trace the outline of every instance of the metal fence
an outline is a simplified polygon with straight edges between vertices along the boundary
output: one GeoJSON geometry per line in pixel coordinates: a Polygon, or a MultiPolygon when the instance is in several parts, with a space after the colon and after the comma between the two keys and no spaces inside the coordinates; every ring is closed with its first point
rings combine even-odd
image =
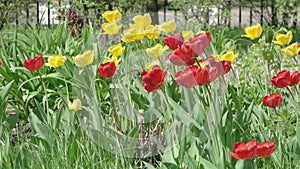
{"type": "MultiPolygon", "coordinates": [[[[214,20],[216,25],[227,25],[232,27],[237,26],[242,27],[240,26],[250,25],[257,22],[262,24],[271,25],[284,25],[289,27],[298,25],[298,6],[299,2],[297,1],[291,4],[295,10],[291,12],[290,10],[280,11],[279,8],[280,7],[275,0],[226,0],[221,9],[215,6],[207,10],[207,17],[205,21],[214,20]],[[229,12],[229,15],[224,22],[221,22],[224,18],[221,17],[224,12],[229,12]]],[[[18,24],[22,24],[28,21],[45,25],[50,26],[59,22],[56,20],[58,9],[66,7],[72,7],[72,0],[67,4],[62,4],[62,0],[56,0],[54,3],[57,5],[53,6],[53,2],[41,2],[37,1],[34,3],[29,3],[25,13],[21,12],[15,19],[14,23],[18,25],[18,24]]],[[[176,3],[176,1],[167,2],[169,0],[164,0],[163,5],[160,11],[163,15],[163,20],[167,19],[166,15],[170,15],[170,13],[178,16],[181,11],[177,9],[171,8],[170,3],[176,3]]],[[[83,10],[92,10],[94,9],[86,8],[83,10]]],[[[7,3],[4,5],[9,5],[7,1],[4,1],[7,3]]]]}

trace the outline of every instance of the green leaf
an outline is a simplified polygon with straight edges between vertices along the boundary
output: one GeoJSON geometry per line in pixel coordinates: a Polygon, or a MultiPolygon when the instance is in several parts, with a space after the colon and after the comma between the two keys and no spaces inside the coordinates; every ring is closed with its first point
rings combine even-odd
{"type": "Polygon", "coordinates": [[[37,137],[38,137],[46,141],[50,146],[53,141],[52,138],[52,134],[49,128],[44,124],[42,122],[33,112],[31,114],[30,112],[29,118],[29,122],[33,130],[37,133],[37,137]]]}

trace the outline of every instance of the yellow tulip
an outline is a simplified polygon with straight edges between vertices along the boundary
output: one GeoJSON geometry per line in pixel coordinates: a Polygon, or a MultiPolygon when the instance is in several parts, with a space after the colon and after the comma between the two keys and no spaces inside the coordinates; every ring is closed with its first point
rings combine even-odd
{"type": "Polygon", "coordinates": [[[133,18],[133,20],[135,24],[136,25],[141,28],[144,28],[151,24],[152,22],[150,14],[147,13],[147,14],[142,15],[144,16],[138,15],[133,18]]]}
{"type": "Polygon", "coordinates": [[[163,23],[162,23],[161,27],[163,32],[169,33],[170,32],[174,32],[176,29],[176,24],[175,20],[170,20],[172,21],[167,21],[163,23]]]}
{"type": "Polygon", "coordinates": [[[149,25],[145,27],[145,35],[150,39],[154,39],[158,38],[159,34],[160,36],[160,31],[157,26],[151,25],[149,25]]]}
{"type": "Polygon", "coordinates": [[[125,47],[122,47],[121,43],[117,43],[119,44],[114,45],[110,47],[109,47],[108,51],[114,56],[118,56],[122,55],[122,54],[125,49],[125,47]]]}
{"type": "Polygon", "coordinates": [[[148,71],[151,71],[154,66],[159,65],[157,66],[161,67],[160,61],[159,60],[155,60],[147,63],[146,64],[145,66],[148,71]]]}
{"type": "Polygon", "coordinates": [[[112,58],[110,59],[104,59],[103,64],[109,62],[114,62],[116,67],[117,67],[119,63],[121,60],[122,59],[118,59],[117,56],[112,56],[112,58]]]}
{"type": "Polygon", "coordinates": [[[76,57],[73,57],[73,61],[74,60],[76,65],[79,67],[85,67],[90,64],[93,63],[94,59],[94,52],[92,50],[88,50],[86,51],[82,54],[77,55],[76,57]]]}
{"type": "Polygon", "coordinates": [[[258,23],[252,26],[246,27],[245,26],[244,30],[246,34],[247,35],[242,35],[242,37],[247,37],[251,39],[252,40],[253,40],[260,37],[262,33],[262,28],[260,24],[258,23]]]}
{"type": "Polygon", "coordinates": [[[144,35],[145,37],[145,33],[142,27],[141,29],[138,25],[132,24],[134,25],[130,25],[130,28],[124,31],[122,37],[122,41],[127,42],[132,42],[134,41],[143,39],[144,35]]]}
{"type": "Polygon", "coordinates": [[[105,19],[106,21],[110,23],[111,22],[118,21],[120,20],[122,16],[120,12],[116,9],[116,10],[109,11],[105,11],[102,15],[105,19]]]}
{"type": "Polygon", "coordinates": [[[61,55],[63,54],[58,54],[60,55],[55,55],[48,58],[48,63],[45,65],[55,68],[61,67],[65,62],[66,60],[66,57],[64,56],[61,55]]]}
{"type": "Polygon", "coordinates": [[[290,31],[288,31],[287,34],[276,34],[275,39],[276,37],[276,41],[273,42],[282,46],[285,45],[286,45],[290,43],[293,37],[292,32],[290,31]]]}
{"type": "Polygon", "coordinates": [[[297,43],[294,43],[290,45],[283,49],[282,50],[283,53],[285,57],[290,58],[292,58],[298,55],[299,49],[297,45],[297,43]]]}
{"type": "Polygon", "coordinates": [[[109,23],[103,23],[102,26],[103,31],[104,29],[104,34],[113,35],[117,34],[122,26],[123,25],[117,25],[117,23],[115,22],[111,22],[109,23]]]}
{"type": "Polygon", "coordinates": [[[224,54],[220,56],[220,61],[231,61],[229,62],[233,63],[235,59],[236,58],[238,57],[238,53],[234,54],[233,50],[228,50],[227,53],[224,54]]]}
{"type": "Polygon", "coordinates": [[[75,99],[73,102],[69,101],[69,108],[70,110],[75,112],[81,109],[82,105],[81,100],[79,99],[75,99]]]}
{"type": "Polygon", "coordinates": [[[182,31],[182,35],[184,39],[184,42],[188,42],[190,40],[188,39],[194,36],[194,34],[190,31],[182,31]]]}
{"type": "Polygon", "coordinates": [[[153,58],[157,58],[161,56],[163,51],[163,49],[162,45],[158,43],[158,45],[157,43],[154,47],[150,48],[148,48],[147,47],[146,52],[148,55],[149,56],[153,58]]]}

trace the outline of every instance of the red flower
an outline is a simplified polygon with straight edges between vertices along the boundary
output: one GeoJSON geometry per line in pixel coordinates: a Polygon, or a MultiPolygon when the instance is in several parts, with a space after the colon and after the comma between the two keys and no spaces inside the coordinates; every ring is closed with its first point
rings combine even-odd
{"type": "Polygon", "coordinates": [[[163,38],[163,41],[170,49],[175,50],[178,46],[183,44],[184,40],[184,39],[181,32],[173,35],[171,35],[167,36],[163,38]]]}
{"type": "Polygon", "coordinates": [[[264,142],[261,144],[257,144],[256,151],[256,155],[259,157],[266,157],[271,155],[275,150],[275,143],[274,141],[272,142],[264,142]]]}
{"type": "Polygon", "coordinates": [[[223,67],[223,71],[222,74],[224,75],[228,73],[230,71],[231,67],[231,62],[229,61],[221,61],[223,67]]]}
{"type": "Polygon", "coordinates": [[[229,155],[239,160],[250,159],[254,157],[256,153],[257,141],[255,140],[253,140],[245,144],[242,142],[238,142],[234,144],[234,149],[235,153],[229,152],[229,155]]]}
{"type": "Polygon", "coordinates": [[[152,70],[149,72],[143,72],[141,73],[142,81],[143,81],[142,84],[143,88],[148,92],[152,92],[157,90],[158,89],[162,86],[164,82],[164,78],[166,74],[166,69],[163,73],[159,66],[154,66],[152,70]]]}
{"type": "Polygon", "coordinates": [[[265,96],[262,100],[265,106],[273,108],[277,107],[281,104],[282,100],[282,98],[281,94],[275,93],[273,94],[272,94],[269,96],[265,96]]]}
{"type": "Polygon", "coordinates": [[[0,67],[2,67],[2,63],[3,65],[2,60],[2,59],[0,59],[0,67]]]}
{"type": "Polygon", "coordinates": [[[284,70],[280,72],[277,75],[272,77],[270,81],[277,87],[279,88],[283,88],[289,85],[291,81],[291,79],[290,72],[288,70],[284,70]]]}
{"type": "Polygon", "coordinates": [[[298,71],[294,71],[291,76],[291,81],[289,85],[289,86],[293,86],[298,84],[300,80],[300,73],[298,71]]]}
{"type": "Polygon", "coordinates": [[[199,77],[199,67],[194,65],[194,66],[187,67],[187,68],[182,71],[177,72],[175,75],[175,79],[178,84],[183,86],[187,88],[190,88],[198,84],[199,77]]]}
{"type": "Polygon", "coordinates": [[[105,78],[109,78],[113,77],[114,73],[115,75],[116,70],[116,66],[114,62],[108,62],[106,63],[105,63],[98,67],[98,72],[101,77],[105,78]]]}
{"type": "Polygon", "coordinates": [[[203,34],[199,34],[189,39],[189,42],[182,44],[186,46],[190,52],[188,52],[192,54],[190,55],[196,57],[202,54],[206,47],[207,49],[208,45],[209,47],[210,41],[207,35],[203,34]]]}
{"type": "Polygon", "coordinates": [[[182,65],[191,65],[195,63],[195,58],[190,54],[188,50],[184,49],[184,46],[182,45],[180,46],[169,55],[168,58],[172,64],[173,63],[175,65],[181,66],[182,65]]]}
{"type": "Polygon", "coordinates": [[[33,59],[29,59],[24,61],[23,65],[29,70],[32,72],[38,70],[43,67],[44,63],[44,59],[42,55],[43,54],[41,54],[37,56],[33,59]]]}

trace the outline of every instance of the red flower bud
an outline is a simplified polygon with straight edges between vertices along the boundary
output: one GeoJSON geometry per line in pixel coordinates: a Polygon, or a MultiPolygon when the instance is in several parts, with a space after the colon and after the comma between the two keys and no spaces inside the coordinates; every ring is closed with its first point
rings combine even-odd
{"type": "Polygon", "coordinates": [[[300,80],[300,73],[298,71],[294,71],[291,76],[291,81],[289,85],[289,86],[293,86],[298,84],[300,80]]]}
{"type": "Polygon", "coordinates": [[[190,88],[198,84],[199,77],[199,67],[194,65],[194,66],[187,67],[187,68],[182,71],[177,72],[175,75],[175,79],[178,84],[183,86],[187,88],[190,88]]]}
{"type": "Polygon", "coordinates": [[[98,72],[101,77],[105,78],[109,78],[113,77],[116,71],[116,66],[114,62],[108,62],[106,63],[105,63],[98,67],[98,72]]]}
{"type": "Polygon", "coordinates": [[[171,35],[167,36],[163,38],[163,42],[171,49],[174,50],[179,46],[183,44],[184,40],[184,39],[181,32],[173,35],[171,35]]]}
{"type": "Polygon", "coordinates": [[[280,72],[277,75],[272,77],[270,81],[277,87],[279,88],[283,88],[289,85],[291,81],[291,79],[290,72],[288,70],[284,70],[280,72]]]}
{"type": "Polygon", "coordinates": [[[42,55],[41,54],[37,56],[33,59],[29,59],[24,61],[23,65],[29,70],[32,72],[38,70],[43,67],[44,63],[44,59],[42,55]]]}
{"type": "Polygon", "coordinates": [[[256,140],[253,140],[245,144],[242,142],[238,142],[234,144],[234,149],[235,153],[229,152],[229,155],[239,160],[250,159],[251,159],[255,156],[256,152],[257,142],[256,140]]]}
{"type": "Polygon", "coordinates": [[[265,96],[262,100],[265,106],[272,108],[278,107],[281,103],[282,102],[282,98],[281,94],[275,93],[273,94],[272,94],[269,96],[265,96]]]}
{"type": "Polygon", "coordinates": [[[164,78],[166,74],[166,69],[163,73],[159,66],[154,66],[151,71],[147,72],[143,72],[141,73],[142,81],[143,81],[142,84],[143,88],[148,92],[152,92],[157,90],[158,89],[162,86],[164,82],[164,78]]]}
{"type": "Polygon", "coordinates": [[[275,150],[275,143],[274,141],[272,142],[264,142],[261,144],[257,144],[256,151],[256,155],[259,157],[266,157],[271,155],[275,150]]]}

